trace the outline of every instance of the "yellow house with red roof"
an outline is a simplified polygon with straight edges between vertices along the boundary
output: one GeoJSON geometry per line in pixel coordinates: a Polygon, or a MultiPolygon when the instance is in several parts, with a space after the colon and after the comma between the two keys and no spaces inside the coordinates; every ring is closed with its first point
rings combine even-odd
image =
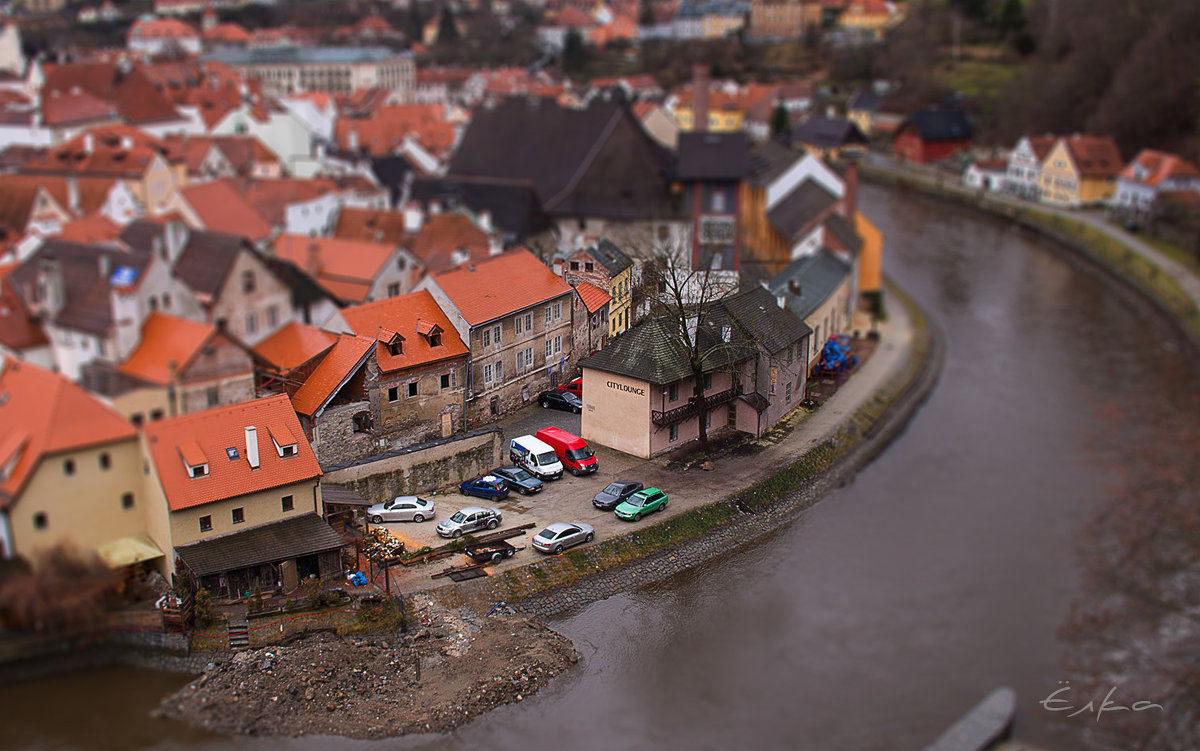
{"type": "Polygon", "coordinates": [[[162,550],[146,537],[146,515],[151,503],[144,490],[141,459],[136,428],[123,416],[60,375],[22,361],[0,357],[0,487],[0,558],[20,556],[35,560],[39,553],[61,546],[98,554],[113,566],[162,557],[162,550]]]}
{"type": "Polygon", "coordinates": [[[1075,134],[1059,139],[1042,161],[1039,179],[1039,200],[1047,204],[1071,207],[1077,207],[1101,203],[1112,197],[1115,191],[1117,178],[1123,167],[1121,156],[1115,141],[1109,137],[1075,134]]]}

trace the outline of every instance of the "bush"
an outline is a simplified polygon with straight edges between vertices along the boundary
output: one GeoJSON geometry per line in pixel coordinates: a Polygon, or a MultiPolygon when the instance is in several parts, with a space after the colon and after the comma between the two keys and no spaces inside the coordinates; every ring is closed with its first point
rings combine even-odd
{"type": "Polygon", "coordinates": [[[215,615],[211,593],[207,589],[201,588],[195,595],[193,605],[193,611],[196,627],[205,628],[211,625],[215,620],[215,615]]]}
{"type": "Polygon", "coordinates": [[[59,546],[42,553],[30,569],[12,571],[0,585],[0,626],[20,630],[45,630],[94,624],[105,613],[105,600],[117,583],[116,577],[96,556],[63,546],[59,546]]]}
{"type": "Polygon", "coordinates": [[[404,628],[405,622],[403,612],[396,600],[389,598],[376,605],[362,605],[357,613],[356,620],[357,627],[364,630],[381,630],[396,631],[404,628]]]}
{"type": "Polygon", "coordinates": [[[260,587],[256,587],[253,594],[249,599],[247,603],[247,610],[249,614],[257,614],[263,612],[263,598],[260,587]]]}

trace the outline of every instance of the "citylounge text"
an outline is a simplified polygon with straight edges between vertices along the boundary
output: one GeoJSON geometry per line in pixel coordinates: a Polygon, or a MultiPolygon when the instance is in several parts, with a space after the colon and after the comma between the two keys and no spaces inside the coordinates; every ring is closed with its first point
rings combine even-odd
{"type": "Polygon", "coordinates": [[[646,391],[642,388],[639,388],[622,384],[613,381],[609,381],[605,383],[609,388],[614,389],[619,391],[623,391],[635,394],[639,396],[644,396],[646,391]]]}

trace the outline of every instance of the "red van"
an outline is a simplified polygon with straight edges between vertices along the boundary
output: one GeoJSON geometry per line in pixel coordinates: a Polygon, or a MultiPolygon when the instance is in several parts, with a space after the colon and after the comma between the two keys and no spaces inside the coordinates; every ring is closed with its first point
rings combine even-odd
{"type": "Polygon", "coordinates": [[[582,438],[556,427],[550,427],[537,430],[535,437],[553,448],[563,465],[571,472],[576,475],[590,474],[598,470],[598,461],[593,451],[582,438]]]}

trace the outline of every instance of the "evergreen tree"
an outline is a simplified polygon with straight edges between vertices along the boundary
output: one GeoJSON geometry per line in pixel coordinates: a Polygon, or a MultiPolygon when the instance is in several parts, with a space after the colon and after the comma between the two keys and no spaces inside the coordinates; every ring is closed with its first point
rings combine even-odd
{"type": "Polygon", "coordinates": [[[442,45],[453,44],[459,40],[459,35],[453,12],[450,10],[449,6],[444,6],[439,20],[438,31],[437,44],[442,45]]]}
{"type": "Polygon", "coordinates": [[[778,103],[773,111],[771,119],[771,130],[772,138],[786,144],[790,143],[791,133],[791,125],[789,113],[782,103],[778,103]]]}
{"type": "Polygon", "coordinates": [[[587,53],[582,34],[576,28],[570,28],[566,35],[562,57],[562,66],[565,73],[581,73],[587,64],[587,53]]]}

